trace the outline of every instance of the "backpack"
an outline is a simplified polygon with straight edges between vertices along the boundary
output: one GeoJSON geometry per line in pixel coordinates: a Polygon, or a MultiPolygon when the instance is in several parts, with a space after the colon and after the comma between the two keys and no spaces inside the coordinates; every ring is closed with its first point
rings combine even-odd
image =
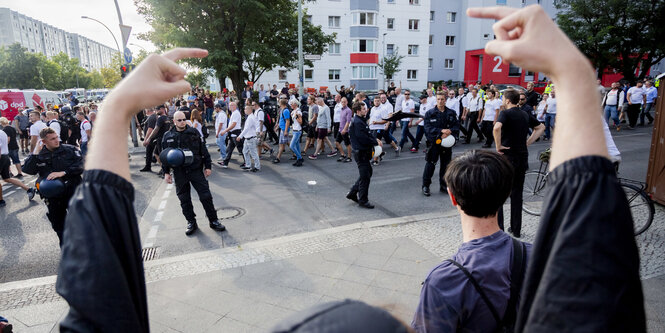
{"type": "Polygon", "coordinates": [[[209,137],[209,131],[207,127],[207,126],[204,125],[202,124],[201,123],[202,129],[203,138],[206,139],[209,137]]]}
{"type": "Polygon", "coordinates": [[[460,269],[465,274],[488,307],[497,324],[497,328],[496,332],[505,333],[514,332],[517,315],[518,295],[521,289],[525,274],[526,258],[526,247],[524,243],[511,237],[513,247],[511,273],[510,281],[515,282],[510,284],[510,295],[503,318],[500,318],[498,311],[492,304],[480,285],[467,269],[457,262],[452,259],[446,259],[460,269]]]}
{"type": "Polygon", "coordinates": [[[66,142],[69,138],[69,129],[66,123],[62,121],[57,120],[53,120],[48,122],[49,128],[51,123],[56,122],[60,125],[60,136],[59,134],[60,139],[62,142],[66,142]]]}
{"type": "Polygon", "coordinates": [[[265,110],[262,110],[264,114],[263,123],[266,127],[272,126],[272,120],[269,114],[270,113],[265,110]]]}

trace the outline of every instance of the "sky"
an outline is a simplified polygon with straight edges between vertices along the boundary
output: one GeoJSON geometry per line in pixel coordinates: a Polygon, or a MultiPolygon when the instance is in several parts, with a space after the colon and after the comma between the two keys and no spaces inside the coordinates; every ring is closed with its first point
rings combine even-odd
{"type": "MultiPolygon", "coordinates": [[[[114,0],[0,0],[0,7],[5,7],[71,33],[76,33],[115,49],[116,45],[112,36],[102,25],[94,21],[80,18],[86,16],[99,20],[111,29],[121,47],[122,41],[117,13],[114,0]]],[[[133,0],[117,0],[119,5],[124,25],[132,26],[131,34],[127,46],[135,55],[142,49],[129,43],[136,44],[150,51],[157,50],[152,43],[138,39],[138,34],[150,31],[151,27],[147,23],[142,16],[138,14],[133,0]]]]}

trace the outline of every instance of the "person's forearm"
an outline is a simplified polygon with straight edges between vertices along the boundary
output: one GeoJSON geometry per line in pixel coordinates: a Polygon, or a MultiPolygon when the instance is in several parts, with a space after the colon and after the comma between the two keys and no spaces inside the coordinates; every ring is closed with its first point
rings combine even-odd
{"type": "Polygon", "coordinates": [[[545,125],[541,124],[536,127],[535,127],[527,141],[527,145],[531,145],[532,144],[543,134],[544,130],[544,126],[545,125]]]}
{"type": "Polygon", "coordinates": [[[501,126],[496,126],[500,124],[501,123],[498,123],[494,126],[493,131],[493,136],[495,144],[497,148],[500,146],[501,146],[501,126]]]}
{"type": "Polygon", "coordinates": [[[550,159],[550,170],[568,160],[587,155],[593,155],[608,156],[602,125],[602,118],[598,117],[599,97],[595,89],[596,85],[596,80],[594,71],[590,64],[579,51],[575,50],[578,56],[571,60],[561,62],[565,68],[551,74],[554,83],[557,88],[557,124],[552,141],[552,155],[550,159]]]}
{"type": "Polygon", "coordinates": [[[120,142],[126,142],[125,131],[118,131],[119,128],[127,128],[130,124],[130,117],[121,117],[115,113],[128,114],[135,110],[129,110],[123,99],[111,95],[104,103],[103,108],[108,106],[108,111],[100,110],[96,124],[96,132],[99,133],[105,140],[92,140],[86,159],[85,170],[99,169],[114,173],[131,182],[130,176],[128,158],[128,148],[126,144],[117,144],[120,142]]]}

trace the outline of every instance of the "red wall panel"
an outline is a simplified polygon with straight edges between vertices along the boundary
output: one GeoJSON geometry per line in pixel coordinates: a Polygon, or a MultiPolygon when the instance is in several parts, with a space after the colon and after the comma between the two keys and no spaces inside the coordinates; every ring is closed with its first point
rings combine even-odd
{"type": "Polygon", "coordinates": [[[350,63],[353,64],[361,63],[372,64],[378,64],[378,54],[376,53],[351,53],[350,56],[350,63]]]}

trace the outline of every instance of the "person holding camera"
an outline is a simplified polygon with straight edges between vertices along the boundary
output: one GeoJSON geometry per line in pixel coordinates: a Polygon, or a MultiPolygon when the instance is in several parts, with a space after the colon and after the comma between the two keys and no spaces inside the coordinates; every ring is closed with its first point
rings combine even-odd
{"type": "Polygon", "coordinates": [[[198,131],[186,124],[186,118],[183,112],[179,111],[174,114],[174,127],[165,134],[162,140],[163,151],[160,155],[165,180],[169,185],[175,180],[176,191],[184,215],[187,221],[186,235],[190,235],[198,229],[190,192],[190,183],[197,192],[209,220],[209,227],[218,231],[225,231],[225,227],[219,220],[213,202],[208,183],[206,179],[211,173],[211,158],[198,131]],[[173,176],[170,175],[173,170],[173,176]]]}

